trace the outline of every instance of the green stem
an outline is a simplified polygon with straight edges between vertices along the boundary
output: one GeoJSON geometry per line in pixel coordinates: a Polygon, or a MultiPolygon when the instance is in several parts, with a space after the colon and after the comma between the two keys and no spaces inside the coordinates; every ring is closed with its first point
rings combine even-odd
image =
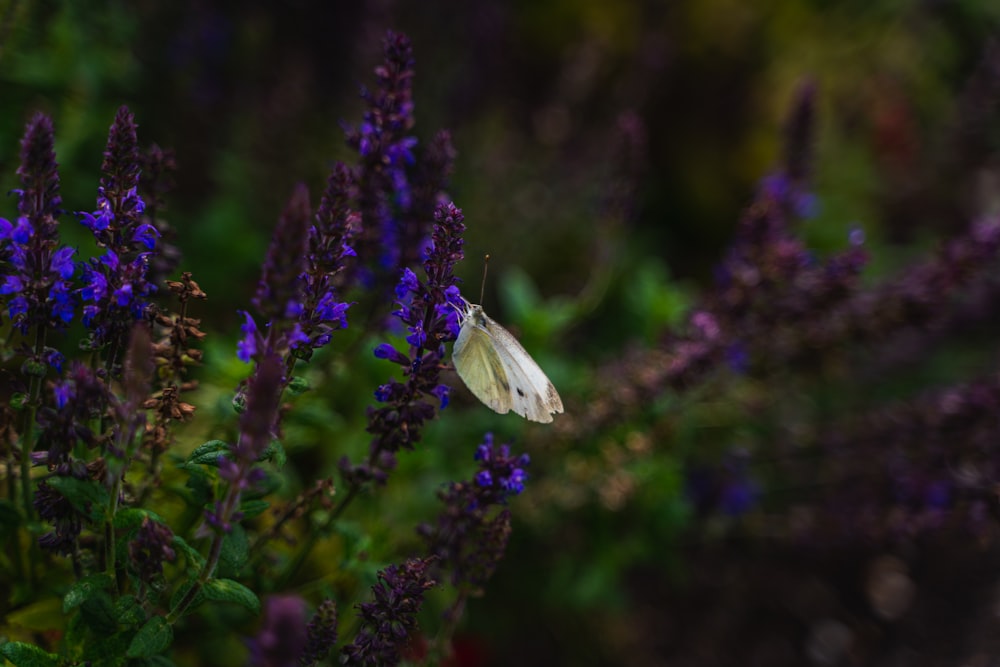
{"type": "Polygon", "coordinates": [[[116,475],[115,482],[112,487],[108,507],[108,513],[105,525],[105,554],[106,572],[114,577],[117,590],[120,594],[123,585],[122,574],[117,567],[116,556],[116,535],[114,525],[114,520],[118,507],[124,472],[116,475]]]}
{"type": "Polygon", "coordinates": [[[31,455],[33,450],[34,438],[33,427],[35,419],[37,401],[41,386],[41,378],[32,376],[30,381],[28,397],[24,407],[24,421],[21,433],[21,458],[20,462],[21,472],[22,501],[26,518],[30,521],[33,516],[32,493],[30,478],[31,455]]]}
{"type": "Polygon", "coordinates": [[[306,540],[297,551],[294,559],[281,576],[278,583],[277,589],[281,588],[287,584],[305,562],[321,536],[325,536],[329,528],[342,514],[347,507],[359,493],[361,485],[354,484],[349,489],[347,493],[329,514],[324,522],[315,530],[310,530],[306,540]]]}
{"type": "MultiPolygon", "coordinates": [[[[10,545],[12,549],[11,560],[13,561],[15,574],[18,580],[23,580],[25,572],[24,554],[21,548],[21,538],[20,531],[15,531],[11,540],[10,545]]],[[[17,491],[12,472],[15,468],[15,459],[13,450],[7,450],[6,469],[8,472],[7,482],[8,498],[13,507],[17,505],[17,491]]]]}
{"type": "MultiPolygon", "coordinates": [[[[208,558],[197,579],[181,600],[169,613],[166,618],[167,623],[172,624],[176,622],[195,599],[202,588],[211,577],[219,563],[225,532],[219,527],[214,534],[208,558]]],[[[238,477],[230,483],[227,489],[226,496],[221,506],[219,519],[223,523],[228,522],[240,499],[240,485],[247,471],[242,471],[238,477]]]]}
{"type": "MultiPolygon", "coordinates": [[[[21,431],[21,473],[22,501],[26,518],[29,522],[33,517],[32,492],[30,478],[31,455],[34,447],[34,426],[42,385],[42,378],[37,373],[33,373],[30,378],[28,395],[24,408],[24,420],[21,431]]],[[[36,329],[34,352],[36,360],[41,358],[45,346],[46,330],[42,325],[36,329]]]]}

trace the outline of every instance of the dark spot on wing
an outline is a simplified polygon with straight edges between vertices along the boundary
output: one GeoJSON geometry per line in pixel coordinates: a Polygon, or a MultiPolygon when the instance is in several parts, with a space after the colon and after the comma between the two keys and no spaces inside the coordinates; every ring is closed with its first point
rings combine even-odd
{"type": "Polygon", "coordinates": [[[525,394],[520,388],[516,388],[516,390],[519,396],[524,397],[525,395],[525,394]]]}

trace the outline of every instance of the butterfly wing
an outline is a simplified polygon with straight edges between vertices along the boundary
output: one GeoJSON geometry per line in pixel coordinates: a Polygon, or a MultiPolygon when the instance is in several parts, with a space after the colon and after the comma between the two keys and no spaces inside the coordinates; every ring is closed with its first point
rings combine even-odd
{"type": "Polygon", "coordinates": [[[503,362],[490,335],[486,329],[476,324],[474,319],[468,317],[463,323],[458,337],[453,347],[452,358],[456,371],[466,385],[478,399],[495,411],[501,414],[509,412],[512,406],[510,386],[503,362]]]}
{"type": "Polygon", "coordinates": [[[562,402],[554,386],[531,356],[527,353],[513,335],[495,321],[484,315],[485,322],[483,326],[493,341],[495,349],[508,378],[509,398],[512,408],[516,413],[529,420],[545,423],[553,422],[552,414],[564,412],[562,402]]]}

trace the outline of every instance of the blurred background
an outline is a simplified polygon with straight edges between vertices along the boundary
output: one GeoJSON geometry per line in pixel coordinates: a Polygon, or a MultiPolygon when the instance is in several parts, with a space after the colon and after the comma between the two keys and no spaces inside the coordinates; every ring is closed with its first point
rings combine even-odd
{"type": "MultiPolygon", "coordinates": [[[[815,443],[846,419],[895,409],[875,449],[896,438],[909,410],[934,412],[942,391],[963,397],[970,382],[985,382],[984,457],[992,461],[1000,431],[994,415],[998,302],[992,277],[967,318],[887,368],[871,366],[885,352],[870,344],[805,373],[794,367],[758,376],[727,372],[686,392],[670,391],[586,432],[572,425],[626,373],[615,364],[665,349],[707,291],[760,181],[781,164],[786,120],[802,85],[815,86],[816,121],[810,208],[795,231],[819,258],[847,249],[851,232],[862,232],[869,259],[862,281],[873,286],[920,262],[978,218],[1000,211],[998,122],[1000,4],[990,0],[698,1],[488,0],[481,2],[129,2],[0,0],[0,191],[15,187],[19,140],[27,119],[39,109],[54,119],[66,210],[92,210],[107,129],[121,103],[136,113],[140,142],[174,149],[178,168],[165,212],[188,269],[210,297],[202,315],[208,338],[199,417],[190,428],[190,445],[233,426],[228,401],[246,370],[234,357],[240,310],[248,305],[275,222],[297,181],[308,184],[315,203],[333,159],[352,160],[341,126],[361,121],[360,85],[372,85],[386,29],[410,34],[416,55],[415,102],[419,142],[450,128],[458,154],[448,194],[467,215],[466,260],[458,269],[470,298],[478,289],[484,253],[491,254],[486,311],[515,332],[559,387],[568,410],[551,429],[492,414],[461,391],[386,488],[352,508],[374,562],[396,560],[417,542],[404,528],[434,515],[436,487],[468,474],[475,445],[487,429],[532,454],[529,489],[512,503],[514,530],[509,552],[482,599],[472,601],[458,635],[456,665],[993,664],[1000,652],[995,502],[946,507],[980,522],[960,520],[804,537],[788,528],[829,511],[847,525],[862,520],[815,476],[788,477],[775,441],[815,443]],[[705,473],[723,488],[719,504],[696,503],[705,473]]],[[[295,406],[286,430],[292,472],[304,486],[317,469],[332,475],[339,456],[366,451],[365,408],[391,369],[370,355],[362,335],[316,359],[307,372],[317,389],[295,406]]],[[[346,547],[335,543],[315,558],[313,575],[334,577],[346,547]]],[[[62,233],[87,254],[87,231],[66,215],[62,233]]],[[[828,452],[803,447],[793,453],[826,470],[828,452]]],[[[876,522],[891,523],[896,502],[888,495],[876,522]]],[[[864,467],[869,451],[851,449],[846,464],[864,467]]],[[[207,627],[190,630],[192,647],[212,634],[207,627]]]]}

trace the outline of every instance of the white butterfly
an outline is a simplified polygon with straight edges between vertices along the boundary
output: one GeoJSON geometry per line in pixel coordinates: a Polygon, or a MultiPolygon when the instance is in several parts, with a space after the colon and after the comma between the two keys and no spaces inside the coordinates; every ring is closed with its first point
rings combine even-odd
{"type": "Polygon", "coordinates": [[[463,299],[465,307],[460,312],[461,329],[453,348],[452,357],[456,371],[473,394],[497,413],[504,414],[512,410],[526,419],[546,423],[553,421],[552,414],[563,413],[563,404],[555,388],[536,362],[532,359],[513,335],[485,314],[481,305],[469,303],[463,299]]]}

